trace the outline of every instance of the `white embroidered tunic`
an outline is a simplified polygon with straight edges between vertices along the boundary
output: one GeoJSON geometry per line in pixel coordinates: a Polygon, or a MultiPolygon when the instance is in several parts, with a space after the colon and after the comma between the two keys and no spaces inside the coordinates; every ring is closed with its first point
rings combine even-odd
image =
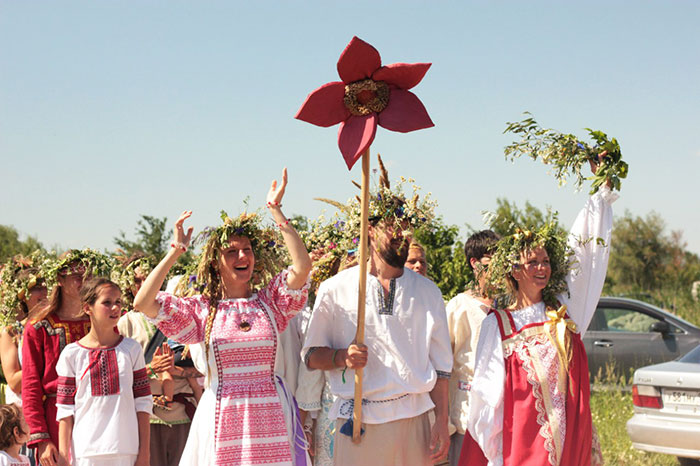
{"type": "MultiPolygon", "coordinates": [[[[620,196],[603,186],[597,193],[591,196],[577,217],[569,235],[569,245],[575,253],[574,259],[577,263],[566,279],[571,297],[564,294],[558,297],[559,301],[566,306],[568,314],[577,325],[579,333],[583,336],[595,311],[604,283],[608,262],[613,220],[612,203],[620,196]],[[598,238],[604,239],[604,244],[599,243],[598,238]]],[[[468,430],[480,446],[490,465],[499,466],[503,464],[502,441],[504,385],[506,379],[504,353],[496,315],[489,315],[482,323],[478,345],[476,367],[470,390],[468,430]]],[[[521,330],[525,325],[550,320],[546,317],[544,303],[538,303],[532,306],[512,312],[516,330],[521,330]]],[[[563,438],[566,429],[565,406],[556,404],[552,414],[558,421],[562,431],[557,433],[563,438]]],[[[556,392],[556,384],[551,384],[553,400],[561,399],[562,395],[556,392]]]]}
{"type": "MultiPolygon", "coordinates": [[[[432,409],[434,405],[429,395],[439,376],[448,377],[453,366],[444,302],[440,291],[432,281],[408,269],[404,269],[404,273],[396,279],[393,303],[388,309],[380,301],[384,291],[380,282],[375,276],[368,274],[365,310],[365,343],[368,348],[368,362],[364,369],[363,390],[363,422],[371,424],[383,423],[417,416],[432,409]]],[[[359,276],[359,267],[355,266],[339,273],[320,285],[301,355],[313,347],[347,348],[354,340],[356,331],[359,276]]],[[[329,419],[352,417],[354,392],[354,370],[347,369],[343,380],[342,368],[327,372],[333,394],[338,396],[329,413],[329,419]]]]}
{"type": "Polygon", "coordinates": [[[67,345],[61,353],[56,369],[58,376],[57,405],[57,421],[74,415],[73,436],[73,452],[77,459],[107,455],[137,455],[139,450],[139,434],[137,412],[152,413],[152,400],[141,347],[135,340],[123,337],[115,347],[102,349],[84,347],[77,342],[67,345]]]}

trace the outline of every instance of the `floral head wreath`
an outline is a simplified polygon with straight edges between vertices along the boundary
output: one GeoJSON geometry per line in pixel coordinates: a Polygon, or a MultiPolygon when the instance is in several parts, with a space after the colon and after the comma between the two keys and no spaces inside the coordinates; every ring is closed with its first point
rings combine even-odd
{"type": "Polygon", "coordinates": [[[122,300],[124,304],[124,308],[127,309],[131,307],[133,297],[131,291],[132,287],[134,286],[137,272],[141,275],[148,276],[158,262],[154,256],[141,253],[137,253],[131,256],[127,256],[122,250],[122,254],[115,258],[119,265],[112,270],[111,277],[112,281],[118,284],[123,293],[122,300]]]}
{"type": "Polygon", "coordinates": [[[9,325],[15,322],[22,302],[25,302],[34,287],[45,285],[44,280],[41,274],[39,267],[43,259],[38,251],[27,257],[19,255],[8,260],[2,267],[0,274],[0,324],[3,326],[9,325]]]}
{"type": "MultiPolygon", "coordinates": [[[[369,219],[372,224],[383,222],[398,229],[405,228],[407,223],[409,229],[415,230],[430,224],[435,219],[434,210],[437,203],[431,197],[429,193],[421,198],[419,194],[420,188],[414,184],[414,180],[401,177],[399,183],[392,189],[387,171],[380,156],[378,156],[380,174],[378,186],[370,190],[369,203],[369,219]],[[411,183],[413,194],[407,198],[404,190],[404,183],[411,183]]],[[[322,218],[312,224],[311,231],[302,236],[308,248],[312,253],[319,248],[328,254],[321,256],[321,261],[314,260],[315,270],[312,274],[312,285],[316,280],[321,281],[333,275],[338,270],[333,271],[334,267],[326,267],[332,258],[345,257],[352,255],[357,251],[360,233],[361,207],[359,197],[354,197],[345,204],[322,198],[317,199],[335,206],[339,211],[327,225],[322,218]]]]}
{"type": "MultiPolygon", "coordinates": [[[[307,231],[301,231],[300,235],[310,254],[313,264],[310,280],[310,287],[312,295],[320,283],[336,274],[343,267],[348,267],[353,260],[359,241],[358,233],[350,231],[345,220],[344,221],[337,212],[328,223],[323,215],[311,222],[310,227],[307,231]]],[[[326,200],[342,210],[347,206],[326,200]]]]}
{"type": "Polygon", "coordinates": [[[82,250],[74,249],[70,250],[56,259],[47,260],[42,263],[41,270],[41,274],[45,279],[50,293],[56,284],[59,275],[67,275],[75,273],[83,274],[86,278],[89,276],[110,276],[111,272],[114,267],[114,259],[107,255],[91,249],[87,248],[82,250]]]}
{"type": "MultiPolygon", "coordinates": [[[[434,218],[434,212],[437,202],[431,199],[430,193],[421,198],[419,194],[420,188],[414,184],[415,180],[402,177],[396,187],[392,189],[387,171],[380,156],[378,156],[380,174],[378,186],[374,190],[370,190],[368,218],[371,224],[382,222],[400,229],[408,224],[408,228],[414,230],[429,224],[434,218]],[[408,182],[412,184],[412,194],[408,195],[404,192],[403,185],[408,182]]],[[[351,231],[360,233],[361,207],[359,198],[355,197],[349,201],[348,218],[347,222],[351,231]]]]}
{"type": "Polygon", "coordinates": [[[549,306],[557,306],[557,296],[568,291],[566,277],[572,266],[571,260],[573,252],[567,243],[567,233],[557,223],[556,213],[543,225],[536,229],[525,229],[512,225],[510,234],[504,235],[494,246],[486,278],[486,289],[495,296],[509,296],[511,303],[515,298],[512,283],[512,272],[521,265],[521,253],[540,247],[544,247],[548,254],[551,268],[551,275],[548,283],[543,292],[543,300],[549,306]]]}
{"type": "Polygon", "coordinates": [[[255,258],[255,266],[253,274],[253,284],[260,285],[267,283],[280,269],[286,263],[286,252],[279,234],[275,229],[263,226],[261,216],[257,213],[244,213],[234,218],[228,216],[226,212],[222,210],[221,215],[224,224],[216,228],[212,227],[202,230],[193,243],[204,245],[197,262],[196,279],[189,284],[196,290],[208,294],[213,291],[208,285],[211,285],[211,268],[218,259],[220,250],[232,237],[245,237],[249,239],[255,258]]]}

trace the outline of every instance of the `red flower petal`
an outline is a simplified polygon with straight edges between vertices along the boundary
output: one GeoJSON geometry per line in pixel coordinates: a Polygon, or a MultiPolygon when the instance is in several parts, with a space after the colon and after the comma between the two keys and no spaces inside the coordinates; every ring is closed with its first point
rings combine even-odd
{"type": "Polygon", "coordinates": [[[402,63],[396,63],[381,67],[372,74],[372,79],[376,81],[383,81],[402,89],[410,89],[415,86],[421,81],[431,65],[430,63],[416,63],[412,64],[402,63]]]}
{"type": "Polygon", "coordinates": [[[381,59],[379,53],[374,47],[358,38],[353,36],[353,38],[342,53],[337,64],[338,74],[345,84],[368,78],[381,66],[381,59]]]}
{"type": "Polygon", "coordinates": [[[400,132],[408,132],[435,126],[422,103],[415,94],[409,91],[400,89],[392,89],[390,95],[388,106],[379,115],[378,120],[378,124],[389,130],[400,132]]]}
{"type": "Polygon", "coordinates": [[[346,120],[351,115],[343,102],[345,87],[344,82],[331,82],[324,85],[310,93],[295,116],[295,118],[323,127],[329,127],[346,120]]]}
{"type": "Polygon", "coordinates": [[[372,142],[375,136],[377,124],[377,115],[374,113],[360,117],[351,117],[340,125],[338,137],[338,144],[349,171],[369,146],[372,142]]]}

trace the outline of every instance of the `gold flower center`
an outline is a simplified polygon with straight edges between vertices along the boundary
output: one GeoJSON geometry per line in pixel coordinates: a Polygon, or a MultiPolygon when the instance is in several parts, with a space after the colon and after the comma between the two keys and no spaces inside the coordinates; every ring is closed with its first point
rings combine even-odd
{"type": "Polygon", "coordinates": [[[384,110],[388,104],[390,94],[388,85],[382,81],[375,81],[371,79],[366,79],[348,84],[345,87],[344,103],[352,115],[357,116],[364,116],[373,113],[378,113],[384,110]]]}

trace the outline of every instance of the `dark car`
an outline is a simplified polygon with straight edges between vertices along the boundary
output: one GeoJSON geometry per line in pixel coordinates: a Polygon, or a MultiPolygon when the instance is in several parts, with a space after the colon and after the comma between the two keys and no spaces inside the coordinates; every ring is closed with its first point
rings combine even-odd
{"type": "Polygon", "coordinates": [[[588,356],[590,374],[594,376],[602,369],[604,375],[607,365],[613,364],[616,372],[629,376],[634,370],[643,366],[670,361],[678,358],[700,344],[700,328],[662,309],[647,303],[633,299],[612,297],[602,297],[599,302],[593,318],[583,340],[588,356]]]}

